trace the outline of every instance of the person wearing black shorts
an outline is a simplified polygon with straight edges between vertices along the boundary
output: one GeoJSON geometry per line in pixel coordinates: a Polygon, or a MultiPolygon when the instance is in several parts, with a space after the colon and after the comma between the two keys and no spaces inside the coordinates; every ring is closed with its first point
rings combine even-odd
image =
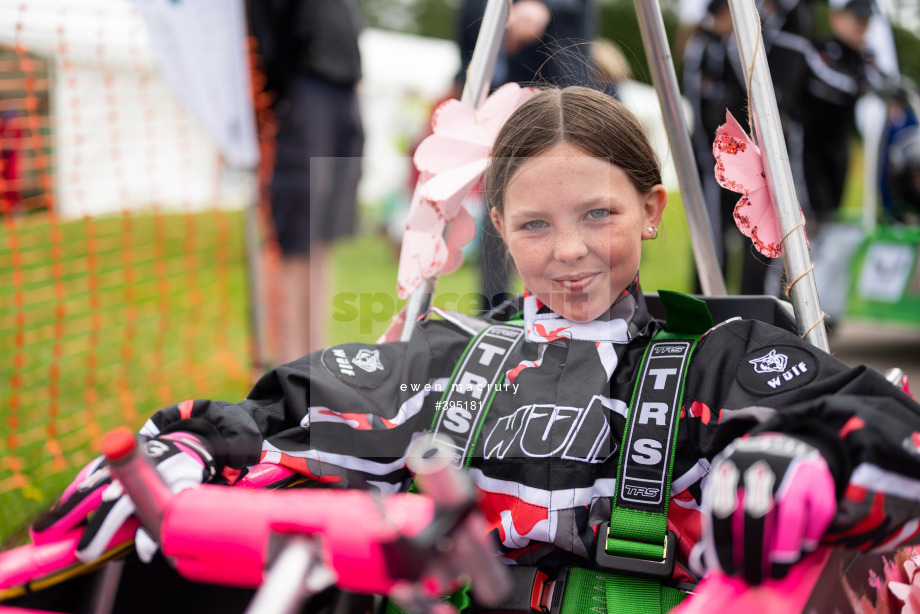
{"type": "Polygon", "coordinates": [[[274,109],[278,124],[274,165],[270,189],[272,221],[281,256],[282,293],[280,361],[290,361],[326,344],[325,331],[330,246],[334,240],[355,233],[357,192],[364,139],[356,87],[362,73],[358,46],[359,18],[355,0],[261,0],[249,4],[250,21],[264,64],[268,90],[275,94],[274,109]]]}

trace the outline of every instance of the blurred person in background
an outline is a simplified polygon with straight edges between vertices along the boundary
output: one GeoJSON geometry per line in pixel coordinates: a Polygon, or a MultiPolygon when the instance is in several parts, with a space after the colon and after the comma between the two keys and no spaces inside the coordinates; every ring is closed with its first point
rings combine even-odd
{"type": "Polygon", "coordinates": [[[591,42],[591,58],[596,74],[596,79],[604,92],[619,100],[619,91],[622,84],[631,78],[631,68],[619,45],[606,38],[599,38],[591,42]]]}
{"type": "Polygon", "coordinates": [[[874,8],[874,0],[831,0],[829,15],[832,38],[817,45],[823,63],[844,76],[840,82],[846,87],[830,87],[816,79],[809,84],[812,89],[806,111],[804,138],[804,166],[809,202],[814,215],[815,229],[820,231],[821,225],[831,220],[841,204],[850,160],[850,142],[855,133],[855,109],[858,98],[870,89],[881,85],[881,76],[874,64],[871,50],[867,48],[866,35],[874,8]]]}
{"type": "MultiPolygon", "coordinates": [[[[688,39],[684,53],[683,89],[694,111],[693,143],[719,255],[724,268],[727,252],[726,242],[741,235],[734,230],[733,210],[739,195],[718,186],[713,175],[712,142],[718,127],[725,122],[725,111],[729,111],[749,133],[746,79],[735,39],[727,0],[712,0],[700,25],[688,39]]],[[[814,105],[835,104],[859,91],[856,77],[827,62],[808,38],[800,33],[810,29],[810,8],[800,8],[798,3],[784,0],[767,0],[758,4],[762,25],[763,44],[769,66],[793,178],[801,205],[812,228],[815,220],[805,165],[805,134],[809,127],[809,111],[814,105]]],[[[779,294],[779,267],[769,274],[772,266],[747,245],[742,249],[743,259],[739,292],[744,295],[779,294]]]]}
{"type": "MultiPolygon", "coordinates": [[[[510,6],[503,43],[491,81],[492,89],[513,81],[525,86],[546,84],[558,86],[582,85],[604,90],[605,84],[597,80],[597,72],[591,60],[592,44],[596,34],[597,12],[595,0],[516,0],[510,6]]],[[[482,307],[485,312],[503,302],[510,292],[510,269],[501,240],[486,216],[480,218],[481,250],[479,261],[482,307]]],[[[458,13],[458,41],[461,59],[461,73],[458,79],[458,99],[465,83],[466,71],[473,53],[488,0],[462,0],[458,13]]]]}
{"type": "Polygon", "coordinates": [[[327,306],[329,301],[330,249],[333,241],[353,234],[356,226],[358,185],[364,140],[356,86],[361,76],[361,61],[358,47],[359,13],[355,0],[252,0],[248,3],[249,19],[264,65],[268,89],[275,94],[274,109],[278,124],[275,160],[270,190],[272,223],[281,253],[282,301],[280,362],[287,362],[326,345],[327,306]]]}
{"type": "Polygon", "coordinates": [[[886,213],[892,221],[920,226],[920,126],[913,117],[913,123],[895,132],[888,148],[888,160],[885,168],[886,182],[890,186],[888,202],[883,202],[886,213]]]}
{"type": "Polygon", "coordinates": [[[724,271],[727,247],[725,243],[732,233],[734,225],[732,211],[738,197],[735,193],[722,189],[717,182],[713,170],[715,161],[711,151],[716,129],[725,121],[725,109],[744,109],[745,93],[742,80],[731,74],[726,38],[734,33],[728,3],[724,0],[711,0],[706,6],[703,17],[688,36],[683,49],[683,77],[682,90],[693,111],[693,122],[691,140],[699,171],[704,198],[715,244],[715,250],[724,271]]]}

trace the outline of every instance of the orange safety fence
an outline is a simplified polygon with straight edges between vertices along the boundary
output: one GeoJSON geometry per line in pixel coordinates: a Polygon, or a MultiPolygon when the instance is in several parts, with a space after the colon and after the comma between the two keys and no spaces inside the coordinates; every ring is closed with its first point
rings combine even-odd
{"type": "MultiPolygon", "coordinates": [[[[131,5],[73,2],[55,9],[24,3],[18,6],[15,43],[0,42],[0,403],[0,550],[15,543],[23,526],[56,497],[80,467],[96,455],[104,431],[125,424],[137,429],[159,407],[188,398],[241,399],[250,387],[251,345],[248,317],[243,210],[229,197],[219,153],[157,75],[131,5]]],[[[263,123],[263,138],[271,125],[263,123]]],[[[258,95],[255,103],[268,107],[258,95]]]]}

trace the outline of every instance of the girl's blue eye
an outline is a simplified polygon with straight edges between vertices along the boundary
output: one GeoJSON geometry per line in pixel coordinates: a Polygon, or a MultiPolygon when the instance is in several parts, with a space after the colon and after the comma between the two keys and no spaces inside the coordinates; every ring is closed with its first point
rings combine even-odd
{"type": "Polygon", "coordinates": [[[606,217],[610,214],[609,210],[605,209],[594,209],[589,212],[589,217],[593,219],[601,219],[606,217]]]}
{"type": "Polygon", "coordinates": [[[543,228],[546,223],[541,220],[535,220],[526,223],[522,226],[526,230],[538,230],[543,228]]]}

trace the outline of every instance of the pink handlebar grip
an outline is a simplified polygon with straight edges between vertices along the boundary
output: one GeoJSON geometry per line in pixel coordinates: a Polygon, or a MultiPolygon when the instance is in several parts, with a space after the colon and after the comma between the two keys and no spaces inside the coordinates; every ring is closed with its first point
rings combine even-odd
{"type": "Polygon", "coordinates": [[[70,531],[66,536],[55,541],[43,544],[29,544],[0,553],[0,591],[27,584],[38,578],[57,572],[65,568],[79,563],[75,553],[75,549],[83,530],[78,528],[70,531]]]}
{"type": "Polygon", "coordinates": [[[109,463],[112,473],[120,482],[125,492],[136,506],[136,515],[140,520],[142,525],[156,542],[160,541],[161,533],[160,529],[165,511],[174,496],[142,448],[138,446],[138,439],[127,427],[119,427],[106,434],[102,441],[102,451],[109,463]]]}
{"type": "MultiPolygon", "coordinates": [[[[506,567],[499,559],[496,546],[489,536],[485,520],[478,511],[474,511],[453,529],[451,536],[453,547],[449,557],[455,569],[469,577],[474,595],[479,603],[486,606],[500,604],[512,590],[511,578],[506,567]]],[[[439,509],[445,510],[475,503],[475,488],[467,473],[454,466],[450,449],[437,439],[426,436],[415,441],[409,451],[407,465],[415,475],[420,492],[431,498],[439,509]]]]}
{"type": "Polygon", "coordinates": [[[205,485],[200,488],[182,491],[175,496],[164,518],[161,543],[164,555],[174,560],[178,572],[189,580],[244,587],[255,587],[262,583],[273,552],[269,552],[271,534],[287,535],[302,534],[319,536],[322,546],[324,563],[337,573],[339,588],[356,592],[386,594],[400,579],[393,576],[385,545],[400,537],[415,537],[430,523],[434,514],[434,506],[429,498],[411,495],[397,495],[380,498],[366,492],[317,490],[263,491],[205,485]]]}
{"type": "Polygon", "coordinates": [[[136,435],[126,427],[117,427],[104,435],[101,444],[102,453],[110,462],[121,460],[133,453],[137,447],[136,435]]]}
{"type": "MultiPolygon", "coordinates": [[[[83,531],[83,527],[76,527],[54,540],[39,544],[28,544],[0,553],[0,592],[17,587],[28,587],[32,582],[45,583],[58,574],[66,574],[69,569],[81,565],[75,551],[83,531]]],[[[138,527],[138,520],[131,518],[120,527],[110,541],[108,547],[113,548],[133,539],[138,527]]]]}

